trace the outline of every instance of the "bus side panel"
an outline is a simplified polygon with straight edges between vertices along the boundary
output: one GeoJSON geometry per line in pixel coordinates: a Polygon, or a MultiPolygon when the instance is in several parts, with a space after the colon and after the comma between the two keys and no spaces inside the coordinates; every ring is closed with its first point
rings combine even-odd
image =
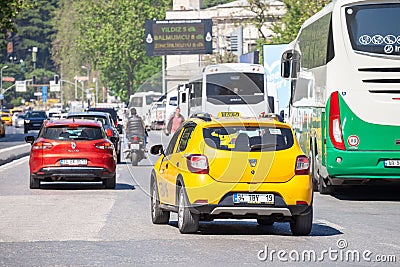
{"type": "MultiPolygon", "coordinates": [[[[326,165],[328,173],[331,178],[348,179],[400,179],[400,166],[396,166],[388,167],[384,165],[389,160],[400,160],[400,145],[395,142],[399,139],[400,126],[382,125],[369,123],[362,120],[349,108],[342,96],[339,95],[340,116],[343,138],[345,145],[345,150],[335,149],[329,136],[329,124],[327,121],[326,141],[326,165]]],[[[328,101],[326,117],[329,122],[329,105],[330,101],[328,101]]]]}

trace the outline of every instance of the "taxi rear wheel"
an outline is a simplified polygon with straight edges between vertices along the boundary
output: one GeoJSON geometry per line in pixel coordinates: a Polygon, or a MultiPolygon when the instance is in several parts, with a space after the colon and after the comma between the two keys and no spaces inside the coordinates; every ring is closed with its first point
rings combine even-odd
{"type": "Polygon", "coordinates": [[[167,224],[169,221],[170,216],[170,212],[161,209],[160,204],[158,193],[158,191],[155,179],[153,177],[151,187],[151,212],[152,220],[153,224],[167,224]]]}
{"type": "Polygon", "coordinates": [[[184,234],[189,233],[193,233],[197,232],[199,225],[199,215],[197,214],[193,214],[190,210],[188,206],[188,203],[184,188],[182,187],[181,187],[179,192],[178,207],[178,227],[181,233],[184,234]]]}
{"type": "Polygon", "coordinates": [[[292,234],[296,236],[302,236],[310,234],[312,227],[313,214],[313,210],[311,206],[311,209],[309,213],[304,215],[296,215],[290,223],[290,226],[292,234]]]}
{"type": "Polygon", "coordinates": [[[40,180],[36,179],[31,175],[30,176],[30,189],[40,189],[40,180]]]}

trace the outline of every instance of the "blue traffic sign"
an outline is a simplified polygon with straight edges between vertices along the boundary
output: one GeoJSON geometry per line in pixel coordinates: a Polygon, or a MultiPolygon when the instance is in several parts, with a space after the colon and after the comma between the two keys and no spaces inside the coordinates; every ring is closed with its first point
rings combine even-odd
{"type": "Polygon", "coordinates": [[[48,96],[47,91],[47,86],[42,86],[42,100],[43,102],[47,102],[47,94],[48,96]]]}

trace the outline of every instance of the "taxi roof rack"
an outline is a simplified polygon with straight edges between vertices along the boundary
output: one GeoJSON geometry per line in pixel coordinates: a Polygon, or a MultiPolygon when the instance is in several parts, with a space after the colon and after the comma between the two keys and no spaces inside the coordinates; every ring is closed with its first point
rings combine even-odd
{"type": "Polygon", "coordinates": [[[190,118],[197,118],[202,120],[208,122],[212,120],[212,118],[211,114],[204,112],[199,112],[191,114],[190,118]]]}

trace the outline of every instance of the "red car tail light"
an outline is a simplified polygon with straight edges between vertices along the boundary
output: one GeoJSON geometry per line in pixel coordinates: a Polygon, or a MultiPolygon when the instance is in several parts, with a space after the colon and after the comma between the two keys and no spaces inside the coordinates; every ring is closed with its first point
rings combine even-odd
{"type": "Polygon", "coordinates": [[[107,137],[112,137],[113,136],[113,132],[112,129],[107,129],[105,130],[107,137]]]}
{"type": "Polygon", "coordinates": [[[208,160],[206,156],[197,154],[192,154],[188,156],[187,157],[187,163],[189,171],[194,173],[201,174],[207,174],[209,173],[209,169],[208,160]]]}
{"type": "Polygon", "coordinates": [[[50,149],[54,146],[51,143],[43,141],[35,143],[34,143],[32,147],[32,150],[41,150],[50,149]]]}
{"type": "Polygon", "coordinates": [[[305,175],[309,174],[309,169],[310,165],[308,157],[304,156],[298,156],[296,160],[295,174],[298,175],[305,175]]]}
{"type": "Polygon", "coordinates": [[[330,104],[329,121],[329,135],[332,143],[335,148],[341,150],[345,150],[345,147],[343,139],[341,126],[340,119],[340,112],[339,103],[338,92],[336,91],[331,94],[330,104]]]}
{"type": "Polygon", "coordinates": [[[96,143],[95,146],[96,148],[104,150],[113,150],[114,148],[113,144],[111,142],[105,141],[101,141],[103,142],[96,143]]]}

